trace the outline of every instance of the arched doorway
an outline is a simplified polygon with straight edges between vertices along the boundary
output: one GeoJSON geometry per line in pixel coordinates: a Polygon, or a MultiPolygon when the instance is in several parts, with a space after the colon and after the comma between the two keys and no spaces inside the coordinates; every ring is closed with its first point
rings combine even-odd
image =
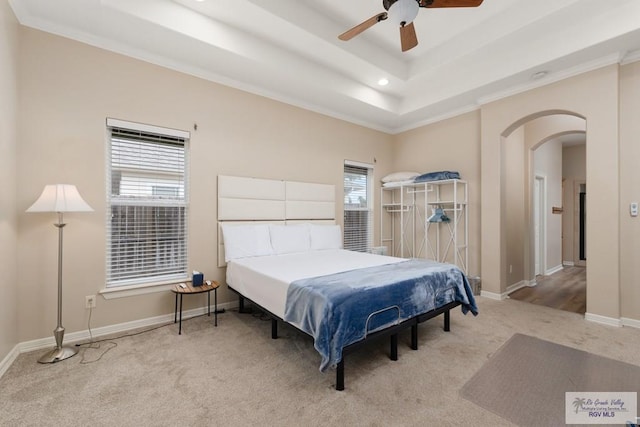
{"type": "Polygon", "coordinates": [[[571,156],[575,149],[565,151],[565,147],[574,146],[581,142],[582,153],[585,153],[586,131],[586,120],[575,114],[560,114],[555,111],[550,114],[534,115],[502,139],[501,156],[504,165],[502,172],[503,176],[501,217],[504,227],[506,293],[513,298],[583,314],[586,310],[586,271],[582,268],[575,268],[572,256],[573,238],[572,223],[564,218],[572,219],[573,203],[567,203],[563,191],[565,180],[572,186],[576,178],[576,170],[581,171],[577,178],[585,180],[586,156],[571,156]],[[573,165],[577,162],[581,162],[580,168],[573,165]]]}
{"type": "Polygon", "coordinates": [[[586,133],[587,143],[586,179],[590,200],[596,200],[606,209],[593,209],[593,203],[587,206],[586,228],[587,232],[586,251],[589,257],[589,267],[587,271],[587,310],[585,316],[588,320],[615,325],[620,325],[620,251],[619,247],[620,209],[619,192],[610,190],[619,188],[620,180],[619,175],[611,172],[619,169],[619,132],[618,93],[619,69],[617,65],[612,65],[483,105],[481,113],[481,200],[480,204],[481,226],[481,272],[484,295],[490,298],[502,299],[507,297],[506,256],[506,236],[500,207],[504,204],[502,189],[505,179],[502,169],[501,147],[504,137],[531,119],[552,114],[570,114],[586,119],[588,126],[586,133]]]}

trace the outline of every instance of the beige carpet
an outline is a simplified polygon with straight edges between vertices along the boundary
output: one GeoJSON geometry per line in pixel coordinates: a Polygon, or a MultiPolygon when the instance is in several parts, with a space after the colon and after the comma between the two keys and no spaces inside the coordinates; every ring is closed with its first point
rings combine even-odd
{"type": "Polygon", "coordinates": [[[480,316],[463,316],[457,308],[451,315],[452,332],[443,333],[441,318],[433,319],[421,326],[419,336],[420,351],[409,350],[409,333],[400,336],[399,361],[388,360],[386,342],[353,353],[346,361],[346,391],[334,391],[335,372],[324,374],[318,371],[320,359],[308,338],[289,328],[281,328],[281,339],[270,340],[270,323],[233,311],[220,315],[218,328],[213,327],[211,319],[200,317],[183,323],[183,335],[177,335],[177,325],[172,325],[139,335],[116,340],[117,346],[105,353],[110,344],[102,343],[100,349],[84,349],[76,357],[51,365],[42,365],[35,362],[45,350],[20,355],[0,380],[0,425],[52,426],[57,425],[86,426],[237,426],[254,424],[264,426],[329,426],[344,425],[367,426],[509,426],[511,422],[464,399],[458,391],[514,333],[522,333],[640,366],[640,331],[632,328],[613,328],[584,321],[582,316],[510,300],[499,302],[479,298],[480,316]]]}
{"type": "Polygon", "coordinates": [[[640,367],[522,334],[515,334],[484,365],[462,388],[461,395],[470,401],[521,426],[559,426],[565,424],[565,392],[636,392],[640,394],[640,367]]]}

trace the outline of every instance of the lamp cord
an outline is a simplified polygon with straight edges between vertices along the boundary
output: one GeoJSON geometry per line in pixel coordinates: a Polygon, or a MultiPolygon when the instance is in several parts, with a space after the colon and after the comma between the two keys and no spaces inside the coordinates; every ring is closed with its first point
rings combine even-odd
{"type": "MultiPolygon", "coordinates": [[[[91,307],[90,309],[87,328],[90,336],[90,341],[86,343],[79,343],[74,345],[77,347],[85,347],[85,349],[101,349],[100,343],[112,344],[102,352],[96,359],[87,361],[85,358],[86,351],[82,353],[80,364],[90,364],[101,360],[104,355],[119,345],[114,341],[123,338],[130,337],[139,335],[159,329],[174,324],[174,322],[169,322],[155,327],[132,333],[126,334],[111,338],[107,338],[99,340],[94,340],[92,334],[90,323],[91,323],[92,309],[91,307]]],[[[186,321],[205,316],[206,314],[195,316],[182,320],[186,321]]]]}
{"type": "Polygon", "coordinates": [[[76,344],[77,347],[88,345],[85,350],[82,354],[80,364],[88,364],[96,362],[102,359],[103,356],[118,345],[117,343],[110,340],[102,340],[109,346],[95,359],[89,361],[85,359],[86,349],[100,349],[101,347],[100,342],[94,342],[91,327],[91,322],[93,307],[89,307],[89,313],[88,322],[87,326],[90,337],[89,343],[81,344],[76,344]]]}
{"type": "Polygon", "coordinates": [[[91,323],[92,311],[93,307],[90,307],[90,310],[88,320],[88,330],[90,337],[90,343],[94,342],[93,341],[93,339],[91,327],[91,323]]]}

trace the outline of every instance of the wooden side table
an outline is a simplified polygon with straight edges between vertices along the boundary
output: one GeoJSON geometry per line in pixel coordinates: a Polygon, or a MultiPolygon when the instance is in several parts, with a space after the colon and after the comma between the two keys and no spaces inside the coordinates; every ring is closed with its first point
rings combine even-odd
{"type": "Polygon", "coordinates": [[[171,290],[175,295],[174,323],[178,323],[178,298],[180,302],[179,305],[179,336],[181,333],[183,298],[184,295],[192,295],[196,294],[207,293],[208,307],[208,311],[207,315],[210,316],[211,312],[210,307],[210,297],[211,291],[214,291],[214,323],[217,328],[217,316],[218,312],[217,307],[217,290],[219,286],[219,283],[213,280],[209,286],[206,282],[201,286],[193,287],[191,281],[187,282],[184,282],[187,287],[183,288],[177,284],[171,290]]]}

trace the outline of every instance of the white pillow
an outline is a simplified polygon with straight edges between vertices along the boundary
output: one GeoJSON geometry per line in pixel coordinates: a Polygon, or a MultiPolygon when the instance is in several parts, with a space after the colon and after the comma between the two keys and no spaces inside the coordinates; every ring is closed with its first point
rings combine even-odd
{"type": "Polygon", "coordinates": [[[268,224],[241,225],[223,224],[222,227],[225,252],[225,262],[235,259],[250,257],[273,255],[273,250],[271,246],[269,228],[268,224]]]}
{"type": "Polygon", "coordinates": [[[310,230],[311,250],[338,249],[342,249],[342,233],[339,225],[324,225],[310,224],[310,230]]]}
{"type": "Polygon", "coordinates": [[[397,172],[387,175],[380,180],[384,183],[391,182],[407,181],[411,180],[420,175],[420,173],[414,172],[406,171],[404,172],[397,172]]]}
{"type": "Polygon", "coordinates": [[[275,254],[282,254],[302,252],[306,252],[310,250],[309,228],[307,224],[301,224],[297,225],[271,225],[269,228],[271,239],[271,245],[275,254]]]}

